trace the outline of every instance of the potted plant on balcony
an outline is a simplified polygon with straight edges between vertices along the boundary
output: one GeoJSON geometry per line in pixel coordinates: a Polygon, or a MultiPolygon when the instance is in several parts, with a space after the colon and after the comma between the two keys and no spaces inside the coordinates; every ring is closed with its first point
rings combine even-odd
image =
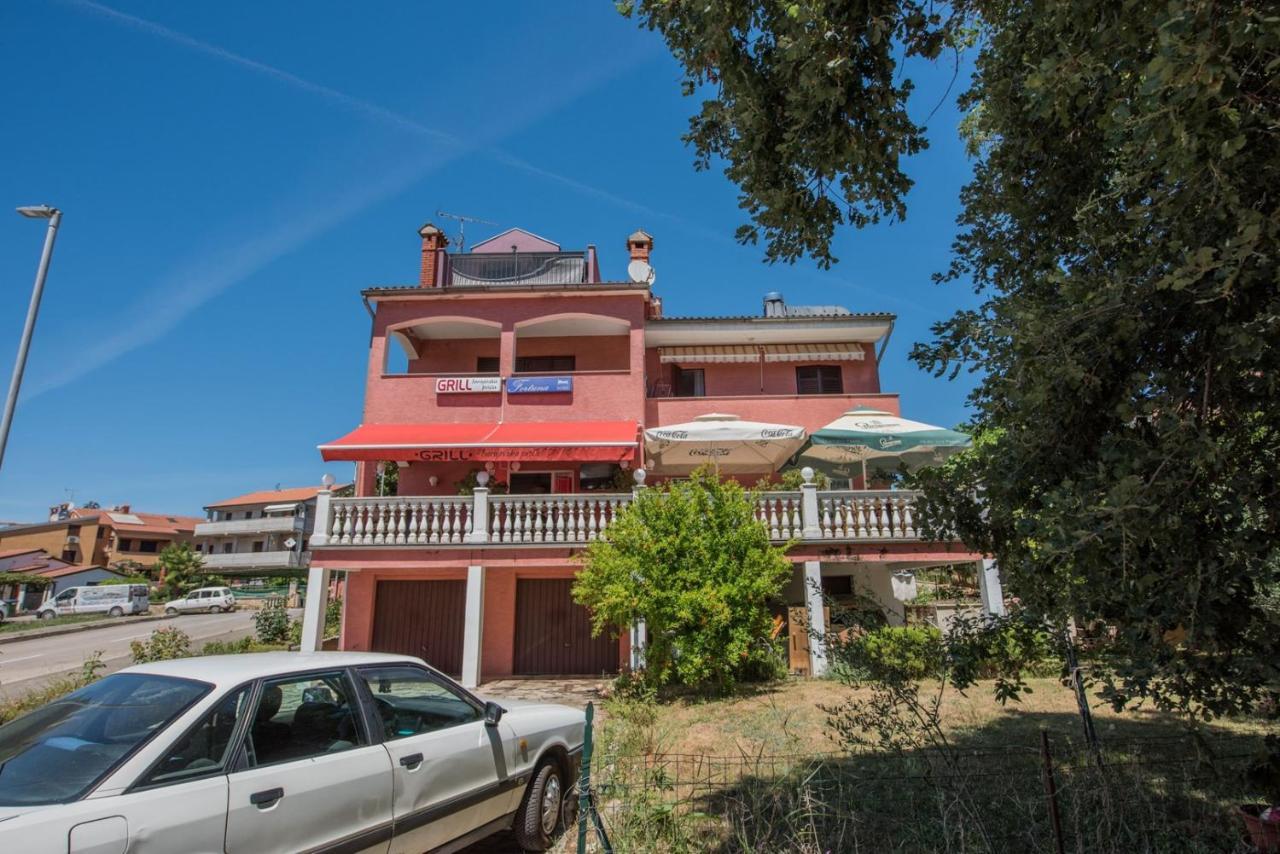
{"type": "Polygon", "coordinates": [[[1260,852],[1280,852],[1280,736],[1272,734],[1266,737],[1264,755],[1248,769],[1247,780],[1250,785],[1265,795],[1268,802],[1241,805],[1239,809],[1253,846],[1260,852]]]}

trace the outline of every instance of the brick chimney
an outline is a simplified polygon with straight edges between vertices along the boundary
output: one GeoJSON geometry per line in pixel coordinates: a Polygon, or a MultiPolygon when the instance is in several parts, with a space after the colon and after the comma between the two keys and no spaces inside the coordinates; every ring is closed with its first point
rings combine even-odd
{"type": "Polygon", "coordinates": [[[648,262],[653,245],[653,237],[641,229],[628,236],[627,243],[630,259],[648,262]]]}
{"type": "Polygon", "coordinates": [[[443,250],[448,244],[447,238],[443,232],[431,223],[426,223],[418,232],[422,239],[422,252],[420,278],[420,287],[438,287],[442,284],[440,280],[441,265],[443,250]]]}

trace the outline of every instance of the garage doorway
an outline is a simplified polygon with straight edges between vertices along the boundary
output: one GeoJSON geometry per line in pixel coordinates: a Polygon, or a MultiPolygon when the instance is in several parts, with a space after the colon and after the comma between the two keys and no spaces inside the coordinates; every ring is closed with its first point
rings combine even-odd
{"type": "Polygon", "coordinates": [[[371,650],[410,655],[422,658],[434,667],[456,678],[461,675],[464,637],[466,580],[432,580],[428,581],[377,581],[371,650]]]}
{"type": "Polygon", "coordinates": [[[589,611],[572,600],[572,578],[560,579],[517,579],[514,664],[514,672],[518,675],[595,675],[618,672],[619,664],[618,639],[607,632],[592,638],[589,611]]]}

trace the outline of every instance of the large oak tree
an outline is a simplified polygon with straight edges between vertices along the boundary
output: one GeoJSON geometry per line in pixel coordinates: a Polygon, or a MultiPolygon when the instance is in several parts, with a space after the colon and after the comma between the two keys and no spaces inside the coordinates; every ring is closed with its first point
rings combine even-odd
{"type": "Polygon", "coordinates": [[[980,380],[972,396],[976,449],[923,476],[929,518],[1000,560],[1009,586],[1031,612],[1059,621],[1073,615],[1099,618],[1119,629],[1104,671],[1108,695],[1119,704],[1146,697],[1198,717],[1238,710],[1280,681],[1280,620],[1273,605],[1280,580],[1280,406],[1276,406],[1280,367],[1280,13],[1272,3],[1183,0],[967,0],[950,4],[902,0],[637,0],[622,9],[662,35],[686,71],[685,92],[703,99],[686,135],[700,167],[722,162],[750,218],[738,238],[764,241],[767,261],[812,257],[826,266],[835,229],[906,214],[903,159],[925,146],[924,130],[907,112],[912,83],[901,66],[904,55],[943,59],[959,49],[973,52],[974,73],[960,99],[975,170],[965,190],[952,265],[939,280],[973,282],[984,301],[935,325],[933,340],[916,345],[912,358],[941,375],[976,370],[980,380]]]}

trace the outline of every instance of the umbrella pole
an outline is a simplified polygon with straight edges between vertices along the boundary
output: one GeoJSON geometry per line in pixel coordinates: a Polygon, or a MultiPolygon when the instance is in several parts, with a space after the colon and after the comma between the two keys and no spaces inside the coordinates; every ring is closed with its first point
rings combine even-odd
{"type": "Polygon", "coordinates": [[[864,456],[861,461],[862,477],[863,482],[862,487],[865,490],[869,489],[869,484],[867,478],[866,458],[864,456]]]}

